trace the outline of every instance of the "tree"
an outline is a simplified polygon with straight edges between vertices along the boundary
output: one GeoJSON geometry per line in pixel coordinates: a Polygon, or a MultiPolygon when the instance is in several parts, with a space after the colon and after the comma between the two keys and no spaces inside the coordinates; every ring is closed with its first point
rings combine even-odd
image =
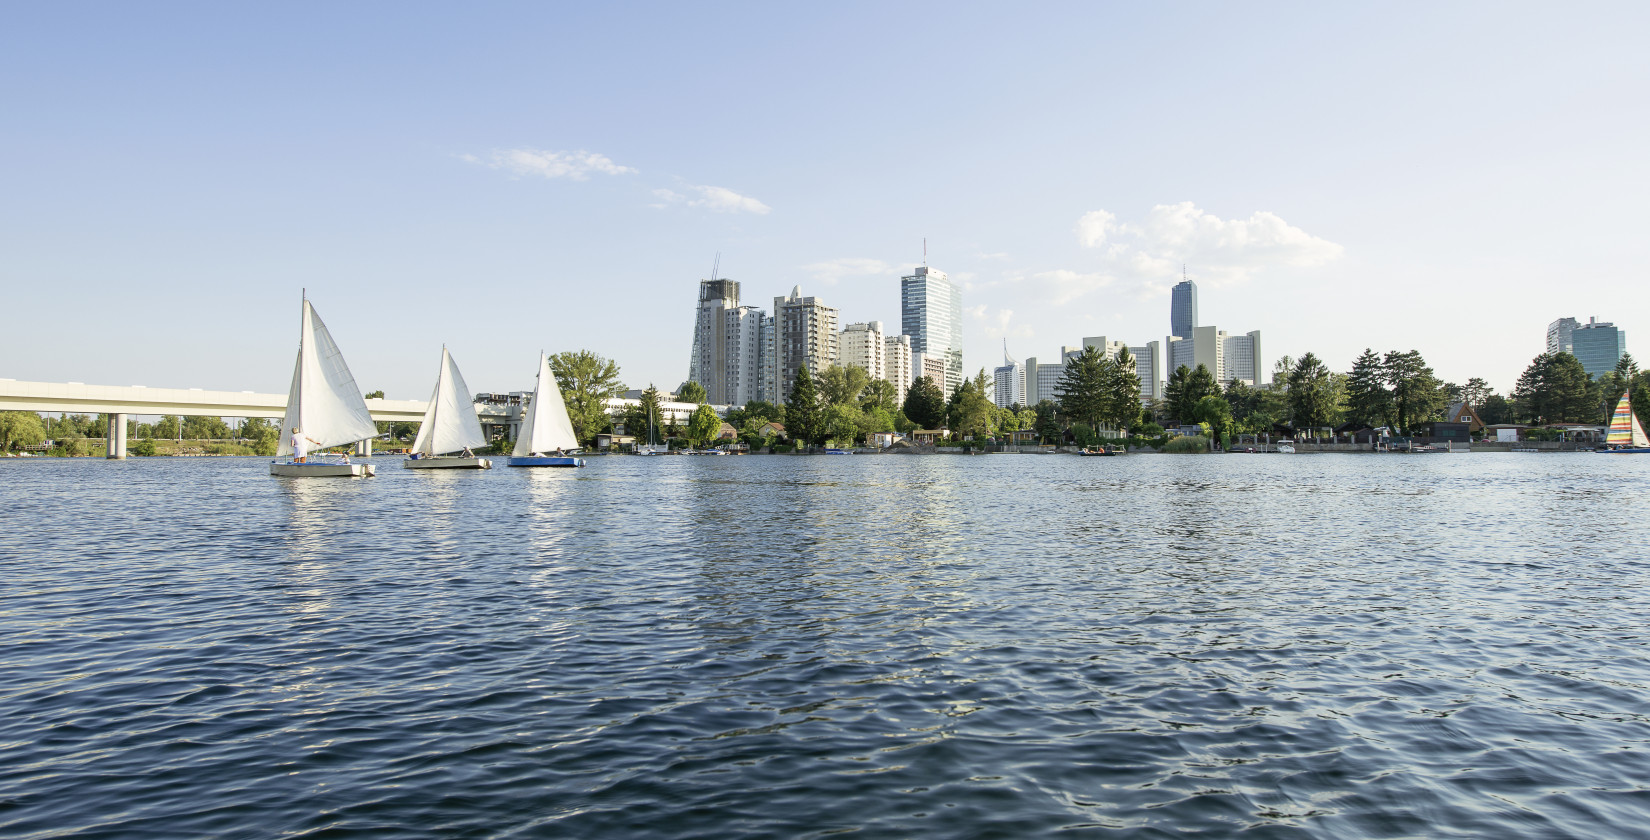
{"type": "Polygon", "coordinates": [[[1479,417],[1486,425],[1509,424],[1515,421],[1515,412],[1511,403],[1504,397],[1493,392],[1478,406],[1474,406],[1479,417]]]}
{"type": "Polygon", "coordinates": [[[787,404],[785,424],[788,436],[802,444],[818,444],[826,433],[814,379],[805,365],[801,365],[798,370],[787,404]]]}
{"type": "Polygon", "coordinates": [[[1195,421],[1194,410],[1196,405],[1203,397],[1219,395],[1221,390],[1213,375],[1204,364],[1200,364],[1187,375],[1181,397],[1182,405],[1178,408],[1187,421],[1195,421]]]}
{"type": "Polygon", "coordinates": [[[178,437],[181,429],[178,416],[164,415],[153,425],[153,437],[163,439],[173,439],[178,437]]]}
{"type": "Polygon", "coordinates": [[[956,435],[986,437],[994,432],[995,407],[986,395],[991,387],[991,381],[982,368],[976,378],[964,381],[955,393],[950,410],[950,428],[956,435]]]}
{"type": "Polygon", "coordinates": [[[1225,440],[1225,433],[1232,423],[1232,411],[1230,406],[1222,396],[1207,396],[1200,399],[1194,407],[1193,413],[1196,420],[1209,425],[1213,439],[1218,445],[1225,440]]]}
{"type": "Polygon", "coordinates": [[[931,377],[925,375],[914,382],[908,391],[903,407],[903,414],[920,429],[938,429],[945,422],[946,399],[931,377]]]}
{"type": "Polygon", "coordinates": [[[1061,413],[1070,420],[1083,423],[1093,429],[1098,429],[1108,415],[1107,388],[1112,361],[1095,346],[1086,346],[1079,354],[1067,360],[1056,385],[1061,413]]]}
{"type": "Polygon", "coordinates": [[[1051,440],[1058,441],[1063,433],[1058,420],[1058,406],[1051,400],[1042,400],[1034,407],[1035,417],[1033,428],[1041,442],[1046,444],[1051,440]]]}
{"type": "Polygon", "coordinates": [[[708,402],[708,393],[702,384],[694,381],[683,382],[677,393],[677,401],[681,402],[703,404],[708,402]]]}
{"type": "Polygon", "coordinates": [[[1513,392],[1513,400],[1517,413],[1523,418],[1538,424],[1566,422],[1597,422],[1600,402],[1596,395],[1597,387],[1589,378],[1578,359],[1571,354],[1562,352],[1555,354],[1544,353],[1536,357],[1519,378],[1513,392]]]}
{"type": "Polygon", "coordinates": [[[1461,389],[1460,400],[1476,408],[1482,405],[1494,391],[1482,377],[1471,377],[1461,389]]]}
{"type": "Polygon", "coordinates": [[[824,430],[821,436],[831,441],[852,446],[860,436],[860,421],[863,413],[856,406],[843,404],[825,406],[822,412],[822,425],[824,430]]]}
{"type": "Polygon", "coordinates": [[[183,429],[183,436],[188,439],[197,440],[207,439],[214,440],[221,440],[231,438],[232,433],[227,424],[219,417],[192,416],[185,418],[183,429]]]}
{"type": "Polygon", "coordinates": [[[879,407],[891,415],[899,411],[898,392],[897,386],[885,379],[869,381],[860,397],[861,405],[866,408],[879,407]]]}
{"type": "Polygon", "coordinates": [[[34,412],[14,411],[2,411],[0,415],[0,453],[24,446],[38,445],[46,440],[45,426],[39,414],[34,412]]]}
{"type": "Polygon", "coordinates": [[[1330,373],[1325,365],[1313,353],[1308,352],[1299,359],[1288,377],[1289,410],[1292,421],[1297,428],[1315,429],[1330,425],[1334,408],[1334,397],[1330,373]]]}
{"type": "Polygon", "coordinates": [[[869,382],[869,377],[864,368],[857,365],[844,366],[832,364],[825,367],[818,375],[818,387],[821,398],[829,405],[856,405],[869,382]]]}
{"type": "Polygon", "coordinates": [[[273,455],[278,447],[281,431],[275,424],[268,420],[260,418],[254,418],[245,420],[240,431],[241,437],[246,440],[248,445],[252,447],[255,453],[261,455],[273,455]]]}
{"type": "Polygon", "coordinates": [[[364,395],[364,399],[385,399],[385,391],[381,390],[376,390],[365,394],[364,395]]]}
{"type": "Polygon", "coordinates": [[[1141,413],[1141,387],[1135,360],[1126,347],[1121,347],[1108,368],[1104,388],[1104,403],[1105,421],[1114,428],[1125,431],[1138,424],[1141,413]]]}
{"type": "Polygon", "coordinates": [[[1264,420],[1263,428],[1270,428],[1272,420],[1261,412],[1261,390],[1248,385],[1242,380],[1235,379],[1227,384],[1223,396],[1231,412],[1231,427],[1233,431],[1244,432],[1257,432],[1262,430],[1256,423],[1264,420]]]}
{"type": "Polygon", "coordinates": [[[687,425],[687,436],[690,442],[696,447],[702,448],[716,437],[722,423],[721,419],[708,404],[700,404],[692,414],[687,425]]]}
{"type": "Polygon", "coordinates": [[[1349,421],[1370,428],[1377,428],[1387,424],[1392,410],[1392,394],[1387,387],[1386,369],[1380,357],[1373,353],[1372,349],[1368,348],[1354,360],[1347,381],[1347,415],[1349,421]]]}
{"type": "Polygon", "coordinates": [[[1383,359],[1383,368],[1386,374],[1386,383],[1391,389],[1393,405],[1393,418],[1398,429],[1408,433],[1413,425],[1433,415],[1440,408],[1445,397],[1439,381],[1418,351],[1412,350],[1405,353],[1390,350],[1383,359]]]}
{"type": "Polygon", "coordinates": [[[784,408],[769,402],[752,400],[746,403],[744,410],[746,418],[755,418],[764,422],[783,422],[785,415],[784,408]]]}
{"type": "Polygon", "coordinates": [[[612,429],[612,422],[607,409],[607,401],[622,394],[625,389],[619,378],[619,368],[616,363],[588,350],[555,353],[548,360],[565,403],[575,434],[582,444],[592,445],[595,436],[612,429]]]}
{"type": "Polygon", "coordinates": [[[896,421],[891,413],[879,406],[872,406],[862,410],[858,416],[859,439],[868,439],[871,434],[882,432],[896,432],[896,421]]]}
{"type": "Polygon", "coordinates": [[[1170,374],[1165,385],[1165,394],[1162,403],[1162,417],[1167,425],[1180,425],[1183,421],[1190,422],[1192,418],[1188,415],[1182,418],[1180,412],[1187,409],[1184,396],[1187,382],[1191,372],[1189,368],[1183,364],[1170,374]]]}

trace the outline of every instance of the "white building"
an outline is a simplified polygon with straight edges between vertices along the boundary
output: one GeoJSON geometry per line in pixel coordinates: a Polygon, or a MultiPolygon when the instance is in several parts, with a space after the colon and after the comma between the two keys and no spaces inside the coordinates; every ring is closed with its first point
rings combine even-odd
{"type": "Polygon", "coordinates": [[[884,342],[885,353],[884,362],[887,374],[887,380],[893,384],[896,390],[897,400],[902,406],[910,386],[914,379],[910,336],[902,335],[885,337],[884,342]]]}
{"type": "Polygon", "coordinates": [[[844,366],[858,366],[865,370],[871,381],[887,379],[885,338],[881,321],[850,324],[845,327],[839,336],[840,364],[844,366]]]}
{"type": "Polygon", "coordinates": [[[725,314],[728,310],[739,306],[739,282],[723,279],[713,279],[700,282],[691,360],[688,379],[705,387],[710,403],[727,404],[725,389],[726,348],[725,314]]]}
{"type": "Polygon", "coordinates": [[[1192,338],[1170,337],[1165,339],[1169,361],[1165,371],[1171,375],[1181,364],[1193,370],[1202,363],[1222,385],[1238,379],[1253,385],[1260,383],[1263,366],[1260,331],[1252,331],[1243,335],[1233,336],[1213,326],[1194,328],[1192,338]]]}
{"type": "MultiPolygon", "coordinates": [[[[1064,361],[1057,364],[1040,364],[1034,356],[1024,362],[1025,405],[1034,406],[1044,400],[1059,402],[1060,394],[1058,384],[1065,367],[1064,361]]],[[[1062,360],[1072,348],[1062,348],[1062,360]]]]}
{"type": "Polygon", "coordinates": [[[1026,393],[1024,367],[1014,360],[1008,353],[1005,339],[1004,350],[1004,365],[995,369],[993,374],[994,382],[994,403],[999,407],[1006,408],[1016,404],[1024,406],[1026,393]]]}
{"type": "Polygon", "coordinates": [[[765,322],[769,320],[763,310],[752,306],[738,306],[724,311],[724,343],[723,389],[725,398],[721,403],[742,406],[753,400],[761,399],[763,371],[763,331],[765,322]]]}

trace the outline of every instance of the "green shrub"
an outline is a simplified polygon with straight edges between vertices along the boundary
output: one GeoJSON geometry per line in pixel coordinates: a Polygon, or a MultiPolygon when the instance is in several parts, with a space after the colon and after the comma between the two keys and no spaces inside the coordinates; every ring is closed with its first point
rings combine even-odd
{"type": "Polygon", "coordinates": [[[128,454],[133,456],[150,457],[156,455],[156,448],[153,439],[142,439],[137,441],[130,443],[128,447],[128,454]]]}
{"type": "Polygon", "coordinates": [[[1201,454],[1209,451],[1210,442],[1209,438],[1199,435],[1177,437],[1167,442],[1164,446],[1162,451],[1173,454],[1201,454]]]}

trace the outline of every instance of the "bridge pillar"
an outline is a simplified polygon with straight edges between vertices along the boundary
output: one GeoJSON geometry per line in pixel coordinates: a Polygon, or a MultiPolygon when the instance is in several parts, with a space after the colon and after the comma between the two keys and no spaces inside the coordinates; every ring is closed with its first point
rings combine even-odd
{"type": "Polygon", "coordinates": [[[127,455],[127,415],[122,413],[108,415],[108,423],[106,431],[106,459],[125,459],[127,455]]]}
{"type": "Polygon", "coordinates": [[[372,442],[370,438],[359,442],[356,447],[356,455],[362,457],[371,457],[372,453],[372,442]]]}

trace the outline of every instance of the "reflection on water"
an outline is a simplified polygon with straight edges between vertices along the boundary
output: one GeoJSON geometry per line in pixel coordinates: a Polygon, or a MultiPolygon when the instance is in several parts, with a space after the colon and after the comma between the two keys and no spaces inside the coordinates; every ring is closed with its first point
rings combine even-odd
{"type": "Polygon", "coordinates": [[[1626,457],[1473,455],[1437,456],[593,458],[584,470],[405,471],[386,458],[374,480],[283,480],[266,476],[261,458],[0,463],[0,502],[30,527],[0,530],[8,668],[0,672],[0,833],[19,837],[389,834],[400,836],[1039,836],[1059,831],[1149,837],[1636,836],[1650,803],[1647,529],[1650,479],[1626,457]]]}

